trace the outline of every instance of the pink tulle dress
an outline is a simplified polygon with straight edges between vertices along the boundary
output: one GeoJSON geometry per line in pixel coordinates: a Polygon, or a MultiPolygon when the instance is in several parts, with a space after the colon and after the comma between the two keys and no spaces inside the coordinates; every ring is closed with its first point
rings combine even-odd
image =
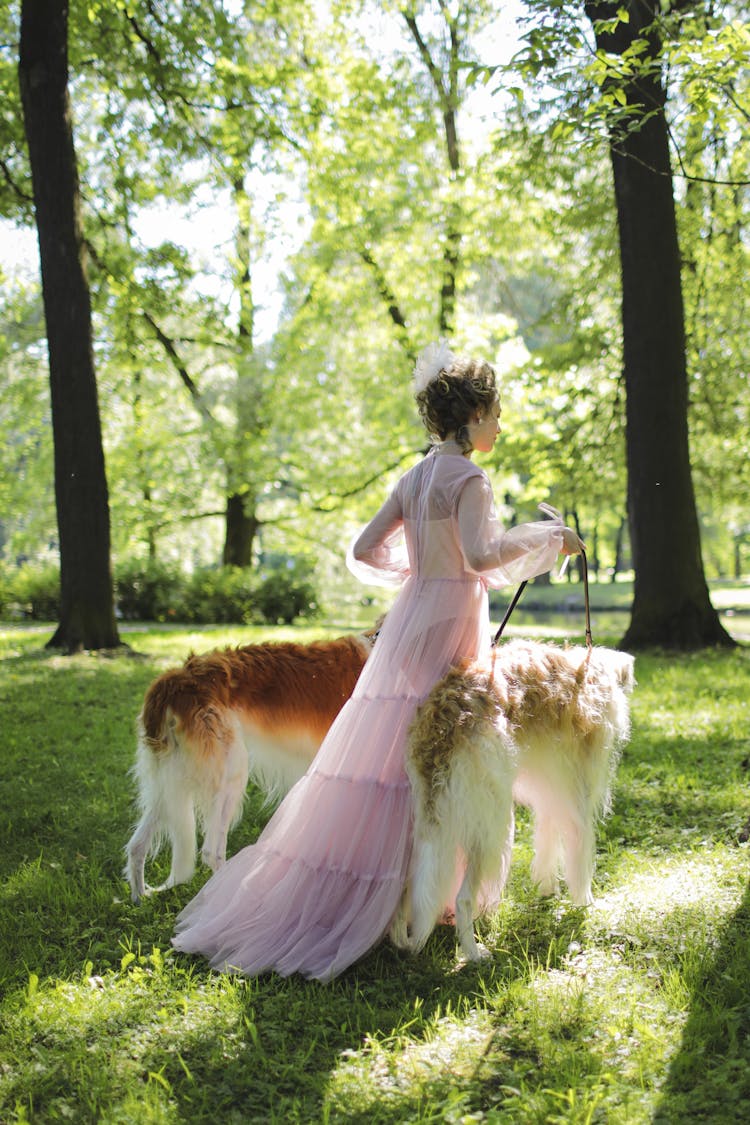
{"type": "Polygon", "coordinates": [[[495,516],[491,487],[485,473],[464,456],[454,442],[444,442],[407,473],[349,551],[349,567],[367,581],[402,586],[353,694],[329,731],[307,773],[287,795],[254,845],[245,848],[219,869],[179,915],[173,944],[178,950],[203,954],[214,968],[253,975],[272,970],[328,981],[359,959],[387,933],[408,878],[412,837],[410,789],[404,766],[405,737],[417,705],[457,659],[476,656],[490,647],[487,586],[514,583],[551,569],[562,546],[562,522],[553,520],[521,525],[504,532],[495,516]]]}

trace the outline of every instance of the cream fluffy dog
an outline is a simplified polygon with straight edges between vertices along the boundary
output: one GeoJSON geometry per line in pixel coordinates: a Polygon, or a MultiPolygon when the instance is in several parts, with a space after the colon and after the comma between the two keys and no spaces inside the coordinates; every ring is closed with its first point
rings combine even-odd
{"type": "Polygon", "coordinates": [[[269,802],[278,799],[303,775],[338,712],[350,696],[375,640],[376,631],[308,644],[266,643],[191,655],[182,667],[165,672],[148,688],[138,723],[138,743],[134,771],[137,782],[140,819],[128,843],[125,873],[135,901],[151,890],[145,882],[145,861],[168,837],[172,850],[170,875],[159,891],[191,879],[196,867],[196,813],[204,829],[202,859],[214,871],[225,861],[228,830],[239,817],[249,778],[259,786],[269,802]]]}
{"type": "Polygon", "coordinates": [[[475,941],[473,921],[478,905],[496,903],[508,876],[514,832],[513,799],[534,810],[535,850],[532,873],[543,895],[556,891],[560,860],[571,898],[578,906],[590,903],[595,857],[595,829],[598,818],[609,810],[611,784],[620,748],[629,735],[629,695],[634,685],[634,661],[630,655],[602,648],[564,648],[525,641],[513,641],[495,650],[494,662],[464,664],[448,673],[419,708],[410,731],[406,762],[413,793],[415,832],[412,878],[391,935],[395,943],[419,950],[445,910],[455,886],[457,865],[465,859],[466,871],[455,901],[456,934],[465,958],[476,960],[488,952],[475,941]]]}

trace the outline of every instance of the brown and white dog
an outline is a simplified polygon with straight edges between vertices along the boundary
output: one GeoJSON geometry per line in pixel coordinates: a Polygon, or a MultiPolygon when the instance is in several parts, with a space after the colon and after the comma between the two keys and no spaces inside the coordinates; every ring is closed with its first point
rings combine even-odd
{"type": "Polygon", "coordinates": [[[463,855],[467,870],[455,900],[456,933],[465,958],[475,960],[488,954],[475,940],[473,922],[478,900],[496,901],[507,879],[514,833],[513,799],[533,810],[535,829],[533,875],[543,895],[556,891],[560,858],[571,899],[580,906],[592,902],[596,820],[608,811],[611,785],[620,750],[629,735],[629,695],[634,685],[634,657],[604,648],[564,648],[527,641],[513,641],[495,650],[494,662],[464,664],[448,672],[418,710],[410,730],[406,764],[413,791],[415,834],[411,883],[391,932],[394,943],[418,950],[427,940],[455,888],[457,864],[463,855]]]}
{"type": "Polygon", "coordinates": [[[156,853],[168,837],[172,851],[170,875],[159,891],[191,879],[196,866],[196,813],[203,826],[202,860],[214,871],[225,861],[228,831],[239,817],[248,780],[252,778],[270,802],[278,799],[303,775],[338,712],[350,696],[377,635],[375,631],[312,643],[263,643],[191,655],[182,667],[165,672],[148,687],[138,722],[138,743],[134,771],[138,786],[139,821],[126,848],[127,860],[125,872],[135,902],[150,890],[145,881],[146,856],[156,853]]]}

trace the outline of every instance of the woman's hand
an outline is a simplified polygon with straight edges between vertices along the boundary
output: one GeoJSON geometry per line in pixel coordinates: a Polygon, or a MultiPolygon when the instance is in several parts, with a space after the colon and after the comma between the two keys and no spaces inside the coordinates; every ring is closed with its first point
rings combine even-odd
{"type": "Polygon", "coordinates": [[[580,554],[582,550],[585,550],[585,544],[573,529],[568,527],[563,527],[563,538],[562,553],[569,556],[580,554]]]}

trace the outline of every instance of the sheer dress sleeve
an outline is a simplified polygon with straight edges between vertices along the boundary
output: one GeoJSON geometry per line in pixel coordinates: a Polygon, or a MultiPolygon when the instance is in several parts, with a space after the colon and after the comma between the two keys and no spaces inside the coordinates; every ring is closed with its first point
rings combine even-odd
{"type": "Polygon", "coordinates": [[[401,585],[410,573],[407,550],[403,534],[403,514],[401,504],[396,491],[394,491],[373,518],[350,545],[346,559],[349,570],[364,583],[392,587],[401,585]]]}
{"type": "Polygon", "coordinates": [[[562,548],[564,523],[560,518],[520,524],[505,531],[497,519],[491,486],[484,473],[468,479],[459,496],[456,515],[461,548],[467,568],[480,574],[492,588],[515,584],[551,570],[562,548]]]}

